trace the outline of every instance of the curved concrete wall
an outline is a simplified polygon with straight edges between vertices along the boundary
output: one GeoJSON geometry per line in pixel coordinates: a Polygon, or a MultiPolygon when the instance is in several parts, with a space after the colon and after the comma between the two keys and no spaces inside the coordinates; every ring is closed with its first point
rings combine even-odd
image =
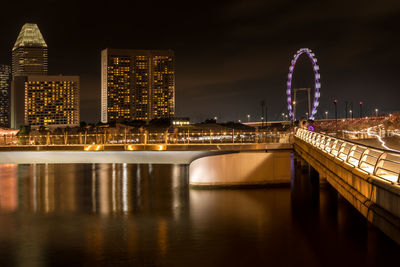
{"type": "Polygon", "coordinates": [[[290,183],[291,175],[291,151],[275,151],[273,152],[247,152],[210,156],[197,159],[192,162],[189,167],[189,184],[192,186],[227,186],[250,185],[279,184],[290,183]]]}

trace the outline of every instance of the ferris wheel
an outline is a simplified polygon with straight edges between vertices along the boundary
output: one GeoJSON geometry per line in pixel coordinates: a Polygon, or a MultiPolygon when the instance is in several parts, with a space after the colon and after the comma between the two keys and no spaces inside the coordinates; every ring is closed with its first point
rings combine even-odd
{"type": "MultiPolygon", "coordinates": [[[[296,94],[296,89],[292,89],[292,80],[294,68],[298,59],[302,54],[306,54],[310,58],[312,62],[314,74],[315,86],[312,108],[311,109],[310,92],[308,88],[309,98],[309,111],[307,115],[309,119],[314,120],[316,115],[319,104],[320,92],[321,85],[320,80],[319,67],[317,63],[317,59],[311,49],[305,48],[300,48],[294,56],[294,57],[289,68],[287,87],[286,93],[287,95],[287,101],[289,114],[290,118],[294,121],[296,120],[296,116],[295,112],[296,108],[296,100],[295,102],[296,94]],[[294,99],[292,102],[292,95],[294,95],[294,99]]],[[[305,90],[304,88],[297,90],[305,90]]]]}

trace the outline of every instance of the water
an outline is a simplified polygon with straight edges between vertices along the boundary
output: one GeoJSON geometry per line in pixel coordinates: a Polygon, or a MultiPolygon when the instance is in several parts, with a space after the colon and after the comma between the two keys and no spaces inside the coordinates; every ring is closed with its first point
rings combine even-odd
{"type": "Polygon", "coordinates": [[[371,225],[348,203],[329,186],[320,187],[315,172],[307,167],[295,166],[291,187],[281,187],[238,190],[194,190],[188,188],[188,167],[179,165],[72,164],[44,165],[0,165],[0,266],[229,266],[384,266],[398,261],[399,246],[371,225]]]}

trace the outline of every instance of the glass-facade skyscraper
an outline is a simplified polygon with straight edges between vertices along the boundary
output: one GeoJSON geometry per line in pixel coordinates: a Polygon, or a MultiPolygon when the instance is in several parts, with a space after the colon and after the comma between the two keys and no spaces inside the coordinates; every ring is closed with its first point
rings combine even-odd
{"type": "Polygon", "coordinates": [[[11,67],[8,65],[0,65],[0,127],[6,127],[6,128],[10,127],[10,101],[11,79],[11,67]]]}
{"type": "Polygon", "coordinates": [[[171,50],[136,50],[114,49],[103,49],[101,56],[101,70],[102,74],[101,83],[101,121],[105,123],[108,122],[130,120],[144,120],[148,121],[155,118],[166,118],[173,117],[175,113],[175,81],[174,52],[171,50]]]}

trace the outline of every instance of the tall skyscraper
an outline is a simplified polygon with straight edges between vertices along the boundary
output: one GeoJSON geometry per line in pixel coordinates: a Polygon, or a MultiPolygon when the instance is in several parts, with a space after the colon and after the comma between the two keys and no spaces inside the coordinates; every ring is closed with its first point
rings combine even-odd
{"type": "Polygon", "coordinates": [[[0,127],[10,127],[10,100],[11,80],[11,67],[7,65],[0,65],[0,127]]]}
{"type": "Polygon", "coordinates": [[[18,128],[24,124],[25,92],[25,84],[28,75],[47,75],[48,66],[47,61],[47,45],[37,25],[30,23],[25,23],[22,28],[12,49],[12,73],[11,96],[11,128],[18,128]]]}
{"type": "Polygon", "coordinates": [[[47,45],[37,25],[31,23],[27,23],[23,25],[12,50],[12,70],[13,76],[40,75],[47,75],[48,65],[48,56],[47,45]]]}
{"type": "Polygon", "coordinates": [[[26,125],[37,126],[56,126],[60,127],[67,126],[75,126],[79,125],[79,90],[80,86],[79,81],[79,76],[32,76],[27,76],[25,83],[25,113],[24,120],[26,125]]]}
{"type": "Polygon", "coordinates": [[[111,49],[103,49],[101,59],[101,81],[102,85],[101,98],[101,121],[105,123],[114,121],[125,120],[150,120],[156,118],[164,118],[173,117],[175,113],[175,83],[174,52],[171,50],[133,50],[111,49]]]}

